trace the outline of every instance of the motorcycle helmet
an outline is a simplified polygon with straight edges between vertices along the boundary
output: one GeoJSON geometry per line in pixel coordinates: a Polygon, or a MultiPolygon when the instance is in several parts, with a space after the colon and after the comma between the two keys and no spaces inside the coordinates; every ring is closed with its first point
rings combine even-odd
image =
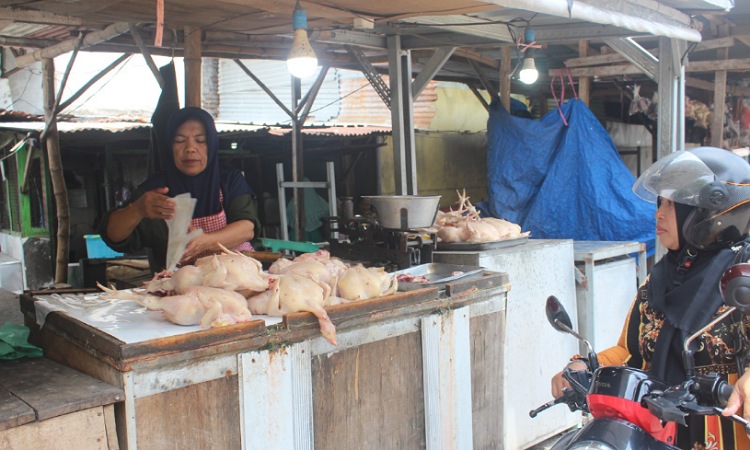
{"type": "Polygon", "coordinates": [[[709,250],[724,247],[739,240],[748,233],[750,226],[750,164],[740,157],[724,149],[712,147],[700,147],[692,149],[674,152],[656,162],[641,175],[633,186],[633,192],[646,201],[655,202],[659,197],[693,207],[690,213],[683,223],[681,231],[686,243],[700,250],[709,250]]]}

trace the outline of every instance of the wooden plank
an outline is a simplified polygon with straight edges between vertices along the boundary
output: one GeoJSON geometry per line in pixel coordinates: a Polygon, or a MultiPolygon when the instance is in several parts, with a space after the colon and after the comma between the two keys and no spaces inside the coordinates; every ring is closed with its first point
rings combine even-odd
{"type": "Polygon", "coordinates": [[[0,441],[4,449],[64,449],[87,450],[115,450],[118,446],[111,447],[108,443],[104,423],[104,417],[101,406],[63,415],[46,421],[29,423],[21,426],[0,432],[0,441]]]}
{"type": "Polygon", "coordinates": [[[441,314],[436,314],[425,317],[421,320],[424,388],[426,419],[426,440],[428,449],[457,448],[474,448],[472,441],[471,365],[470,352],[470,308],[461,308],[441,314]]]}
{"type": "Polygon", "coordinates": [[[474,448],[502,448],[504,431],[502,426],[503,422],[503,352],[505,332],[505,310],[499,312],[473,317],[470,322],[471,338],[471,373],[473,437],[474,448]]]}
{"type": "Polygon", "coordinates": [[[33,409],[15,396],[6,388],[0,386],[0,431],[16,427],[36,420],[36,416],[33,409]]]}
{"type": "Polygon", "coordinates": [[[453,283],[446,283],[446,294],[450,297],[472,290],[484,290],[510,284],[509,283],[508,273],[486,271],[482,278],[475,280],[458,281],[453,283]]]}
{"type": "MultiPolygon", "coordinates": [[[[128,344],[100,330],[63,313],[53,312],[47,315],[45,326],[54,329],[68,340],[75,343],[85,350],[94,353],[100,358],[121,370],[128,370],[131,365],[141,360],[163,354],[173,353],[191,349],[213,346],[233,342],[255,336],[262,335],[267,332],[265,323],[262,319],[222,327],[212,328],[195,332],[146,341],[128,344]]],[[[21,310],[26,314],[34,315],[34,299],[26,294],[21,296],[21,310]]],[[[31,327],[34,338],[39,334],[39,327],[31,327]]]]}
{"type": "Polygon", "coordinates": [[[313,450],[313,416],[311,370],[311,356],[309,342],[303,342],[272,351],[252,351],[238,355],[238,370],[240,383],[242,435],[243,449],[282,449],[313,450]],[[286,420],[278,420],[281,416],[286,420]]]}
{"type": "Polygon", "coordinates": [[[115,405],[107,405],[103,407],[103,412],[104,424],[107,441],[108,448],[114,450],[119,448],[118,438],[116,426],[115,405]]]}
{"type": "Polygon", "coordinates": [[[122,390],[67,367],[44,358],[26,358],[18,360],[0,361],[0,385],[31,407],[35,411],[37,420],[45,420],[72,412],[113,403],[124,400],[124,394],[122,390]]]}
{"type": "MultiPolygon", "coordinates": [[[[688,61],[684,68],[687,73],[704,72],[714,72],[718,70],[737,71],[743,71],[750,70],[750,58],[743,58],[741,59],[718,60],[702,61],[688,61]]],[[[630,64],[614,64],[609,66],[599,67],[575,68],[571,70],[571,75],[575,77],[588,76],[601,76],[599,77],[630,75],[643,73],[639,69],[630,64]]],[[[550,77],[554,71],[549,71],[550,77]]]]}
{"type": "Polygon", "coordinates": [[[425,421],[421,335],[415,332],[345,350],[314,357],[312,361],[315,450],[330,450],[373,448],[394,449],[414,449],[425,448],[425,421]]]}
{"type": "Polygon", "coordinates": [[[238,449],[242,448],[240,439],[239,378],[235,375],[174,390],[136,400],[137,446],[138,450],[161,449],[188,449],[195,450],[238,449]]]}

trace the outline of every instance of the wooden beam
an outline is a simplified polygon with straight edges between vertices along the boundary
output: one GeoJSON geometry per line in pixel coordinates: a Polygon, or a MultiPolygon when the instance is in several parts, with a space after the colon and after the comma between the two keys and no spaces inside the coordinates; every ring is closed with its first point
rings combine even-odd
{"type": "Polygon", "coordinates": [[[607,53],[609,54],[604,54],[588,56],[585,57],[571,58],[565,61],[566,67],[571,68],[605,65],[624,62],[625,58],[618,53],[607,53]]]}
{"type": "MultiPolygon", "coordinates": [[[[578,94],[580,99],[588,106],[590,103],[590,95],[591,77],[579,77],[578,81],[579,85],[578,94]]],[[[583,58],[588,56],[589,48],[589,40],[580,40],[578,46],[579,57],[583,58]]]]}
{"type": "Polygon", "coordinates": [[[731,47],[735,45],[735,37],[724,37],[722,38],[703,41],[699,43],[692,49],[692,53],[710,50],[714,50],[731,47]]]}
{"type": "Polygon", "coordinates": [[[0,36],[0,45],[4,46],[13,47],[35,48],[39,48],[48,47],[56,44],[59,42],[51,39],[38,39],[24,38],[4,36],[0,36]]]}
{"type": "Polygon", "coordinates": [[[185,106],[191,106],[202,107],[202,77],[201,72],[202,64],[201,29],[196,27],[185,27],[184,31],[185,37],[185,55],[184,59],[185,71],[185,106]]]}
{"type": "MultiPolygon", "coordinates": [[[[15,63],[17,67],[25,67],[37,61],[47,58],[51,59],[55,57],[71,51],[75,48],[78,38],[73,38],[47,48],[37,50],[31,53],[17,57],[15,63]]],[[[123,34],[129,30],[129,24],[122,22],[113,24],[102,30],[89,33],[86,34],[81,44],[81,48],[85,48],[108,40],[116,36],[123,34]]]]}
{"type": "Polygon", "coordinates": [[[159,85],[160,89],[164,89],[164,81],[158,68],[153,60],[149,51],[145,44],[145,43],[136,24],[132,23],[129,26],[131,34],[139,49],[140,49],[144,59],[159,85]]]}
{"type": "MultiPolygon", "coordinates": [[[[742,59],[719,60],[701,61],[688,61],[685,67],[686,73],[710,72],[714,72],[718,70],[737,71],[743,71],[750,70],[750,58],[742,59]]],[[[577,77],[585,76],[600,77],[609,77],[627,75],[642,74],[640,70],[631,64],[615,64],[615,65],[596,67],[575,68],[571,69],[571,75],[577,77]]],[[[552,68],[549,72],[550,77],[557,70],[552,68]]]]}
{"type": "Polygon", "coordinates": [[[473,83],[472,83],[467,84],[467,85],[471,91],[476,97],[487,111],[489,111],[489,105],[485,98],[482,95],[477,88],[473,83]]]}
{"type": "Polygon", "coordinates": [[[131,54],[123,54],[87,82],[77,91],[69,97],[66,101],[61,103],[57,109],[58,113],[64,111],[69,106],[99,80],[105,75],[126,60],[130,58],[131,54]]]}
{"type": "Polygon", "coordinates": [[[750,47],[750,36],[736,36],[737,41],[738,41],[745,45],[746,46],[750,47]]]}
{"type": "Polygon", "coordinates": [[[499,96],[506,111],[510,112],[511,94],[511,78],[513,70],[512,67],[512,48],[509,46],[503,46],[501,50],[500,83],[500,89],[499,96]]]}
{"type": "Polygon", "coordinates": [[[485,90],[489,93],[491,98],[495,98],[498,94],[498,90],[494,85],[485,75],[482,71],[477,62],[472,60],[468,60],[469,64],[470,64],[481,83],[485,90]]]}
{"type": "MultiPolygon", "coordinates": [[[[726,106],[726,92],[727,70],[716,70],[714,82],[715,86],[714,88],[713,111],[713,116],[710,124],[711,128],[711,145],[715,147],[722,147],[723,141],[723,135],[726,106]]],[[[729,51],[728,47],[717,50],[717,58],[722,59],[728,58],[729,51]]],[[[719,27],[722,32],[726,33],[727,27],[719,27]]]]}
{"type": "Polygon", "coordinates": [[[84,22],[79,18],[68,16],[59,15],[47,12],[15,8],[11,7],[9,8],[0,8],[0,17],[16,22],[20,22],[40,24],[75,26],[80,26],[84,22]]]}
{"type": "MultiPolygon", "coordinates": [[[[454,55],[464,57],[464,58],[476,61],[494,69],[499,70],[501,65],[497,60],[484,56],[474,51],[469,50],[461,48],[457,48],[454,53],[454,55]]],[[[502,47],[503,49],[506,48],[510,49],[512,47],[502,47]]]]}

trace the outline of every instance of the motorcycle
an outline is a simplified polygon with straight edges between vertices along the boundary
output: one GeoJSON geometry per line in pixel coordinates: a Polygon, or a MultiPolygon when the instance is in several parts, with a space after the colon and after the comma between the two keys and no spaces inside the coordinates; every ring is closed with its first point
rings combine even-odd
{"type": "MultiPolygon", "coordinates": [[[[562,374],[572,387],[564,389],[562,396],[529,412],[532,418],[554,405],[566,404],[571,411],[581,411],[591,416],[585,425],[567,432],[552,446],[551,450],[614,450],[637,449],[666,450],[678,449],[674,445],[678,423],[685,426],[688,415],[721,415],[733,388],[714,373],[696,374],[694,357],[690,344],[705,331],[736,311],[746,315],[750,314],[750,263],[741,263],[730,267],[722,276],[720,288],[724,301],[730,308],[686,339],[683,346],[683,364],[688,377],[677,386],[668,386],[641,370],[623,366],[599,367],[597,357],[590,343],[573,329],[569,315],[556,297],[551,296],[547,299],[545,311],[549,322],[556,330],[572,335],[585,345],[588,351],[587,357],[581,359],[586,365],[586,370],[577,371],[566,368],[562,374]]],[[[734,415],[728,417],[744,426],[750,435],[750,423],[740,416],[734,415]]]]}

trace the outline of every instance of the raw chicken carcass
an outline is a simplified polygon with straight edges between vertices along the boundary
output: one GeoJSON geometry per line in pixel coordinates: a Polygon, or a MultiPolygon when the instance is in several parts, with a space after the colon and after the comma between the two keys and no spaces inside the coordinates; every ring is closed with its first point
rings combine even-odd
{"type": "Polygon", "coordinates": [[[280,316],[294,312],[305,311],[313,313],[318,319],[323,337],[332,344],[336,345],[335,327],[323,307],[331,294],[330,287],[326,284],[309,277],[294,274],[278,275],[271,280],[269,290],[247,299],[249,310],[256,314],[265,314],[273,316],[280,316]]]}
{"type": "Polygon", "coordinates": [[[440,242],[450,243],[467,242],[477,243],[482,242],[492,242],[507,239],[528,236],[529,232],[522,234],[520,226],[505,220],[496,218],[481,218],[478,210],[469,202],[469,197],[464,193],[458,193],[460,203],[458,209],[445,212],[439,210],[433,227],[440,242]]]}
{"type": "Polygon", "coordinates": [[[201,319],[201,323],[204,327],[209,324],[212,326],[217,326],[243,322],[247,322],[253,320],[252,315],[247,306],[246,298],[237,292],[205,286],[193,286],[186,291],[185,295],[197,298],[207,309],[207,314],[201,319]]]}
{"type": "Polygon", "coordinates": [[[241,292],[247,296],[264,291],[268,286],[267,276],[262,270],[262,264],[254,258],[228,250],[220,245],[223,250],[222,254],[206,256],[198,259],[194,265],[184,266],[173,272],[164,271],[156,275],[145,287],[148,292],[166,294],[183,293],[192,286],[206,286],[241,292]]]}
{"type": "Polygon", "coordinates": [[[390,294],[395,293],[398,287],[398,282],[396,277],[386,272],[382,267],[376,268],[365,268],[362,264],[358,264],[349,268],[340,279],[338,285],[338,296],[350,300],[363,300],[390,294]]]}
{"type": "Polygon", "coordinates": [[[262,271],[262,264],[254,258],[238,253],[225,253],[218,255],[213,255],[201,258],[195,262],[195,266],[203,271],[202,285],[234,291],[244,291],[249,294],[262,292],[268,288],[268,278],[262,271]]]}
{"type": "Polygon", "coordinates": [[[184,294],[161,296],[150,294],[142,290],[126,291],[107,288],[98,283],[97,284],[106,294],[99,294],[105,298],[115,298],[121,300],[130,300],[134,301],[150,310],[162,311],[163,317],[174,324],[187,326],[200,324],[204,327],[215,327],[253,320],[245,299],[240,293],[220,289],[200,286],[189,287],[184,294]]]}

